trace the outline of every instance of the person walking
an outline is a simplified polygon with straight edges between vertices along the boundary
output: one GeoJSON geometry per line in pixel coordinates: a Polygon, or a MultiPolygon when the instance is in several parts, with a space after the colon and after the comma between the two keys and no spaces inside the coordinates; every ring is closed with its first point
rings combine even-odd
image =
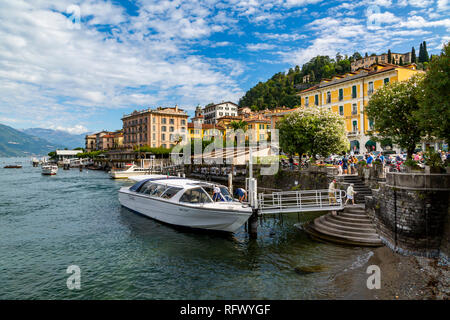
{"type": "Polygon", "coordinates": [[[353,188],[354,184],[352,182],[347,189],[346,194],[347,194],[345,204],[346,205],[349,200],[351,200],[353,205],[355,205],[355,202],[354,197],[356,193],[353,188]]]}
{"type": "Polygon", "coordinates": [[[345,154],[342,160],[343,165],[342,163],[342,165],[343,173],[346,174],[348,173],[348,160],[345,154]]]}
{"type": "Polygon", "coordinates": [[[293,170],[294,170],[294,160],[291,154],[289,160],[290,169],[293,170]]]}
{"type": "Polygon", "coordinates": [[[331,183],[329,185],[328,192],[329,198],[329,202],[330,204],[334,203],[333,204],[337,203],[336,198],[336,179],[333,179],[331,183]]]}

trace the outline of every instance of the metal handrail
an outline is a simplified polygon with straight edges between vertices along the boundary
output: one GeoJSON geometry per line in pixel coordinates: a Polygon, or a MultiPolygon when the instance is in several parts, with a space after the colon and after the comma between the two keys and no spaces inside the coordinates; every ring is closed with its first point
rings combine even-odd
{"type": "Polygon", "coordinates": [[[290,212],[311,211],[315,211],[338,210],[343,209],[343,204],[346,193],[344,190],[335,190],[331,197],[329,190],[323,189],[325,190],[308,190],[290,191],[274,192],[267,194],[259,193],[258,198],[258,207],[261,213],[267,213],[290,212]]]}

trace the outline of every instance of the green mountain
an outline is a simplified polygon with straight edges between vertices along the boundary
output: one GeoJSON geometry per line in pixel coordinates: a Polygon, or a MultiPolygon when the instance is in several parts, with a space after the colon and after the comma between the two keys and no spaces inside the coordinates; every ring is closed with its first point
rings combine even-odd
{"type": "Polygon", "coordinates": [[[40,128],[30,128],[22,130],[24,133],[44,139],[53,144],[62,145],[69,149],[73,149],[79,147],[85,147],[85,135],[89,133],[74,135],[76,134],[71,134],[67,132],[59,130],[46,129],[40,128]]]}
{"type": "Polygon", "coordinates": [[[8,126],[0,124],[0,157],[32,156],[33,155],[47,155],[49,151],[53,151],[56,149],[64,148],[63,146],[56,144],[51,143],[46,140],[42,139],[38,137],[32,136],[8,126]]]}

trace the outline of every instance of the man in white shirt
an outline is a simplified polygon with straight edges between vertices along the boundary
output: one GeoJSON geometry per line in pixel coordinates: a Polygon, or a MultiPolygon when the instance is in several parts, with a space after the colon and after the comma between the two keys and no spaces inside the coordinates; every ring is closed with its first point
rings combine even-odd
{"type": "Polygon", "coordinates": [[[347,198],[345,204],[346,206],[348,201],[348,200],[352,200],[352,204],[355,205],[354,198],[354,197],[356,193],[353,188],[353,182],[352,185],[351,183],[347,189],[346,194],[347,192],[347,198]]]}
{"type": "Polygon", "coordinates": [[[337,203],[336,198],[335,191],[336,193],[336,181],[334,178],[333,180],[329,185],[328,191],[329,199],[329,203],[337,203]]]}

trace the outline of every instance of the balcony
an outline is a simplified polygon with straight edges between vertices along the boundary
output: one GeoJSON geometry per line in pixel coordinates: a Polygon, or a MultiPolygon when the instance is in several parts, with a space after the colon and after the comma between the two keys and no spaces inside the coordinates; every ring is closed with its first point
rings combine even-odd
{"type": "Polygon", "coordinates": [[[347,132],[347,136],[356,136],[360,134],[359,130],[355,130],[347,132]]]}

